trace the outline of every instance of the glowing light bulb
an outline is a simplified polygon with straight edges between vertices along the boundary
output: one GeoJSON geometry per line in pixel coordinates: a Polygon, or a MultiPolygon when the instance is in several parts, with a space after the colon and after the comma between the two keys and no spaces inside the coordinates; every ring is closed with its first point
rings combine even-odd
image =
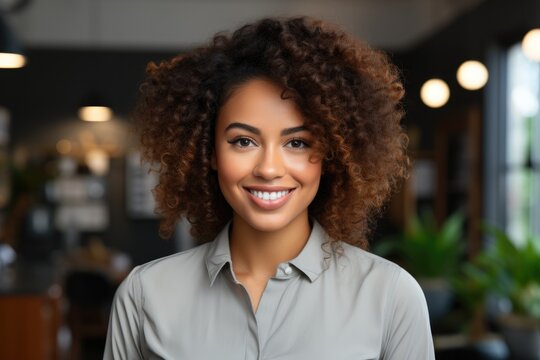
{"type": "Polygon", "coordinates": [[[441,107],[446,104],[450,96],[450,91],[448,85],[444,81],[440,79],[435,78],[427,81],[423,84],[421,88],[420,93],[421,98],[425,105],[432,108],[437,108],[441,107]]]}
{"type": "Polygon", "coordinates": [[[489,75],[486,67],[481,62],[473,60],[469,60],[461,64],[457,71],[457,79],[459,84],[464,88],[468,90],[477,90],[483,87],[487,83],[489,75]]]}
{"type": "Polygon", "coordinates": [[[23,67],[26,63],[26,59],[24,55],[13,53],[1,53],[0,51],[0,68],[10,69],[19,68],[23,67]]]}
{"type": "Polygon", "coordinates": [[[81,119],[85,121],[96,122],[100,122],[107,121],[111,119],[113,113],[111,109],[107,107],[103,106],[84,106],[79,109],[78,114],[81,119]]]}
{"type": "Polygon", "coordinates": [[[529,31],[524,37],[522,41],[522,49],[526,57],[534,61],[540,62],[540,28],[536,28],[529,31]]]}

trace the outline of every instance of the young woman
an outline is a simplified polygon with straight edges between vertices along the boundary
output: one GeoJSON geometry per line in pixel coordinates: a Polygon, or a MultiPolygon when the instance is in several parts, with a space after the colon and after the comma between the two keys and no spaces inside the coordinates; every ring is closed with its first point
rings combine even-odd
{"type": "Polygon", "coordinates": [[[242,27],[231,35],[217,34],[209,45],[157,65],[149,64],[136,115],[141,127],[145,159],[159,163],[160,182],[154,191],[162,218],[161,235],[170,236],[178,219],[184,215],[191,222],[193,235],[202,242],[198,247],[136,267],[120,286],[114,299],[104,359],[434,359],[434,354],[425,299],[416,281],[398,266],[366,251],[370,229],[392,191],[407,174],[409,162],[406,151],[407,138],[400,125],[403,90],[397,71],[386,56],[325,23],[305,18],[266,19],[242,27]]]}

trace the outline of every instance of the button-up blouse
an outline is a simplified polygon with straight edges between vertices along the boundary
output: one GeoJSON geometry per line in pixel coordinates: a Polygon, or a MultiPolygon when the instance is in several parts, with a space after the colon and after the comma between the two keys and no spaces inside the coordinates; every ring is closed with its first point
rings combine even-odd
{"type": "Polygon", "coordinates": [[[414,360],[435,359],[426,302],[422,291],[417,282],[405,271],[394,263],[343,242],[341,257],[327,245],[328,236],[320,224],[313,219],[313,227],[307,243],[296,258],[279,264],[273,277],[269,279],[255,313],[247,291],[234,274],[229,245],[229,222],[213,241],[185,251],[135,267],[118,289],[114,297],[104,355],[104,359],[195,359],[351,360],[373,359],[414,360]]]}

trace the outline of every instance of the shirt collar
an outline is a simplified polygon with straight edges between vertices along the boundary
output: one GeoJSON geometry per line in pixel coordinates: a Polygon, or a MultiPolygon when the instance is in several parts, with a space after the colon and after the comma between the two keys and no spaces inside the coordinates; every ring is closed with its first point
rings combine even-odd
{"type": "MultiPolygon", "coordinates": [[[[326,249],[323,250],[322,245],[330,239],[321,225],[316,220],[312,218],[313,226],[310,235],[306,244],[298,256],[288,262],[296,267],[308,277],[311,282],[315,281],[325,269],[325,258],[329,258],[331,253],[326,249]]],[[[224,227],[210,245],[205,260],[211,287],[219,273],[227,262],[232,269],[232,263],[229,244],[229,228],[232,222],[232,219],[224,227]]]]}

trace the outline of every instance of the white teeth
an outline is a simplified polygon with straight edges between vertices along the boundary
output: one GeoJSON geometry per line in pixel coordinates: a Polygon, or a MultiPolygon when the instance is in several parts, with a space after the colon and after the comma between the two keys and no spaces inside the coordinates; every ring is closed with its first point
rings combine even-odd
{"type": "Polygon", "coordinates": [[[280,198],[288,194],[289,190],[280,191],[276,192],[264,192],[252,190],[249,190],[252,194],[261,199],[266,200],[270,200],[272,201],[280,198]]]}

